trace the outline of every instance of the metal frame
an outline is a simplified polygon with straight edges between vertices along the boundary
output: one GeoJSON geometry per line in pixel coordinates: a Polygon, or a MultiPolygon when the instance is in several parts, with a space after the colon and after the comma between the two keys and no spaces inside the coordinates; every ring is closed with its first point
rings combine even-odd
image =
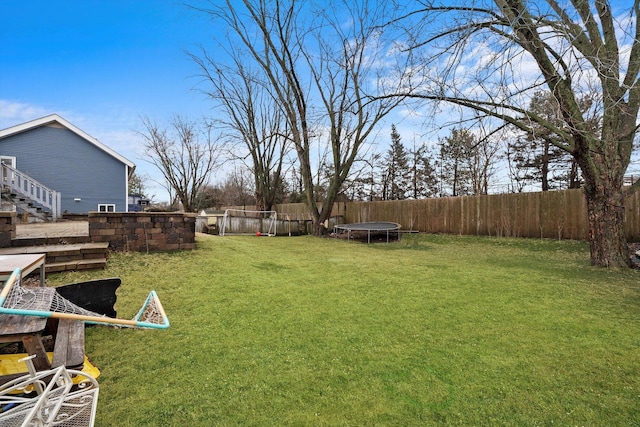
{"type": "Polygon", "coordinates": [[[30,373],[0,386],[0,406],[2,410],[0,414],[0,425],[7,426],[52,426],[59,425],[83,427],[90,427],[94,425],[99,391],[99,385],[95,378],[82,371],[68,370],[63,366],[50,370],[36,372],[30,356],[20,360],[25,362],[30,373]],[[36,397],[30,397],[22,393],[36,391],[36,397]],[[74,377],[77,385],[74,389],[74,377]]]}
{"type": "Polygon", "coordinates": [[[347,240],[351,240],[352,232],[356,231],[367,232],[367,243],[371,243],[371,236],[372,232],[379,233],[386,233],[386,239],[389,244],[391,234],[396,233],[398,237],[398,241],[400,240],[401,232],[401,224],[390,222],[361,222],[363,223],[342,224],[334,226],[334,233],[338,234],[338,231],[347,232],[347,240]]]}

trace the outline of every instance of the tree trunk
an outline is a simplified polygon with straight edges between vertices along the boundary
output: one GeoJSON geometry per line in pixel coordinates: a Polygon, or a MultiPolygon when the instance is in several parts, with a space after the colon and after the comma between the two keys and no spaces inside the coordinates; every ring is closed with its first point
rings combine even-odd
{"type": "Polygon", "coordinates": [[[541,184],[542,184],[541,188],[543,192],[549,191],[549,183],[548,179],[549,171],[549,147],[550,143],[546,140],[543,140],[543,155],[541,161],[541,184]]]}
{"type": "Polygon", "coordinates": [[[592,191],[586,190],[589,228],[591,264],[595,266],[612,267],[630,267],[625,231],[625,219],[624,194],[621,189],[609,188],[603,185],[594,186],[592,191]]]}
{"type": "Polygon", "coordinates": [[[262,211],[269,210],[272,208],[267,208],[264,196],[260,191],[259,191],[255,193],[256,205],[256,210],[258,211],[262,211]]]}
{"type": "Polygon", "coordinates": [[[324,225],[324,222],[314,221],[313,224],[313,229],[312,231],[314,236],[319,237],[323,236],[327,233],[327,229],[324,225]]]}
{"type": "Polygon", "coordinates": [[[580,188],[581,184],[579,176],[579,170],[577,162],[573,159],[572,158],[569,176],[569,182],[568,187],[569,189],[573,189],[580,188]]]}

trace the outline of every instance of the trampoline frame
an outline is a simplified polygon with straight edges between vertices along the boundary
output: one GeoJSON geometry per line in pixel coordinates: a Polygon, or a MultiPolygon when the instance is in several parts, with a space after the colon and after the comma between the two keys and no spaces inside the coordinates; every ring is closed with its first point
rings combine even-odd
{"type": "Polygon", "coordinates": [[[397,240],[400,241],[401,235],[401,224],[390,222],[360,222],[362,223],[340,224],[334,226],[334,234],[337,236],[339,230],[343,232],[347,231],[347,240],[350,241],[353,231],[367,232],[367,243],[371,243],[371,236],[372,232],[377,234],[382,233],[386,233],[387,244],[389,241],[390,234],[397,233],[397,240]]]}

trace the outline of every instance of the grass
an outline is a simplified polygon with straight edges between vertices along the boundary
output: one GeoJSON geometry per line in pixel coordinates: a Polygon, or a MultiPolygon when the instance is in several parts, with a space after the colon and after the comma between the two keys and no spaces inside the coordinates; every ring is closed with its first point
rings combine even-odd
{"type": "Polygon", "coordinates": [[[587,245],[581,242],[426,235],[411,235],[396,243],[371,245],[309,237],[201,237],[196,251],[152,254],[113,253],[105,271],[52,275],[49,285],[117,275],[123,279],[116,307],[121,317],[133,317],[149,290],[156,289],[172,323],[169,330],[87,329],[86,352],[102,373],[96,426],[208,426],[247,425],[334,426],[491,425],[512,426],[567,425],[640,425],[640,294],[639,271],[610,271],[589,266],[587,245]]]}

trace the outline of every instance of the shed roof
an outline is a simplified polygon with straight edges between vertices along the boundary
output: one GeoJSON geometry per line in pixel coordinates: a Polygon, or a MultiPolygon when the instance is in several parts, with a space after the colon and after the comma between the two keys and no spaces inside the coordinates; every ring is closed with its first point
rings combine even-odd
{"type": "Polygon", "coordinates": [[[130,168],[129,174],[135,169],[135,164],[126,158],[77,127],[66,120],[57,114],[51,114],[46,116],[4,129],[0,130],[0,139],[30,130],[38,127],[50,125],[53,123],[57,123],[63,127],[68,129],[95,146],[118,160],[126,165],[130,168]]]}

